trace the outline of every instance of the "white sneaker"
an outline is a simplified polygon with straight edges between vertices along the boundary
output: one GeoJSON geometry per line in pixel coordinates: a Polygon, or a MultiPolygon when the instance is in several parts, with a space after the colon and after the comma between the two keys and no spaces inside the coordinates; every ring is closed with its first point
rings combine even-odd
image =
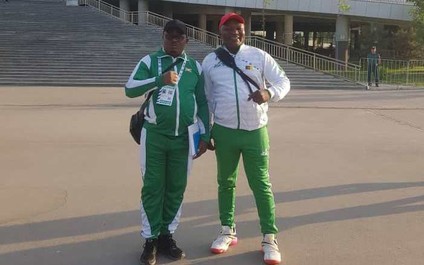
{"type": "Polygon", "coordinates": [[[269,265],[273,265],[281,263],[281,255],[279,251],[278,244],[274,234],[265,234],[263,240],[261,244],[264,255],[264,262],[269,265]]]}
{"type": "Polygon", "coordinates": [[[236,236],[236,231],[235,227],[233,228],[228,227],[230,226],[222,226],[222,228],[220,232],[220,234],[213,242],[210,249],[212,253],[216,254],[220,254],[226,252],[230,246],[237,244],[238,240],[236,236]]]}

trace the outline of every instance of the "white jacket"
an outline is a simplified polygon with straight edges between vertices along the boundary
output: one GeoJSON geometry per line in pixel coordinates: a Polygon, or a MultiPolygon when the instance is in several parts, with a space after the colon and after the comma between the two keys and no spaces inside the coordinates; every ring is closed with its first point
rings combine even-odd
{"type": "MultiPolygon", "coordinates": [[[[205,89],[210,111],[213,115],[213,121],[218,124],[228,128],[252,131],[267,125],[268,119],[267,113],[269,104],[265,103],[259,105],[252,100],[248,101],[250,92],[248,87],[242,78],[233,69],[226,66],[219,60],[213,51],[204,58],[202,65],[205,81],[205,89]]],[[[271,101],[275,102],[281,100],[290,91],[290,82],[278,63],[266,52],[257,48],[243,44],[234,56],[236,64],[242,71],[250,77],[262,88],[269,90],[271,97],[271,101]]],[[[253,91],[257,90],[256,86],[250,85],[253,91]]]]}

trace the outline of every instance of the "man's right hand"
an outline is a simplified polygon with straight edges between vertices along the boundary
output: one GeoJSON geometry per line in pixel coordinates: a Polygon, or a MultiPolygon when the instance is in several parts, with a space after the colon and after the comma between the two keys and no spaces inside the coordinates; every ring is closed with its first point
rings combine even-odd
{"type": "Polygon", "coordinates": [[[169,85],[176,85],[178,81],[178,74],[174,71],[169,71],[165,73],[162,76],[164,84],[169,85]]]}

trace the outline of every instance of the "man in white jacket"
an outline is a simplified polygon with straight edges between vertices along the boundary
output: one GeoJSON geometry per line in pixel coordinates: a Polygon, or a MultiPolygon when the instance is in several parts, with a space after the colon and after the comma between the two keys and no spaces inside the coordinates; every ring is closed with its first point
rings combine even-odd
{"type": "Polygon", "coordinates": [[[235,13],[228,13],[221,18],[219,26],[220,34],[223,41],[223,48],[234,58],[236,66],[241,70],[257,84],[258,89],[250,82],[245,80],[234,69],[224,64],[214,52],[207,55],[203,61],[202,66],[205,78],[205,88],[209,107],[214,122],[211,135],[210,149],[215,149],[218,172],[217,177],[219,210],[221,225],[221,232],[211,246],[211,252],[218,254],[227,251],[228,247],[237,243],[234,215],[235,209],[235,189],[239,162],[241,154],[249,185],[254,195],[263,236],[262,245],[265,264],[277,264],[281,262],[281,257],[276,238],[278,231],[275,221],[275,203],[269,179],[269,141],[267,127],[268,118],[267,114],[268,106],[268,101],[279,101],[290,91],[290,82],[285,73],[274,59],[265,51],[244,44],[245,34],[243,17],[235,13]]]}

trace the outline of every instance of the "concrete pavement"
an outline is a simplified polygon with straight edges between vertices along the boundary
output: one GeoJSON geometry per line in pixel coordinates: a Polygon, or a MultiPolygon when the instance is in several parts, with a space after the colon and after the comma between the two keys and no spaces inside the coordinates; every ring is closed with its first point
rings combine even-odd
{"type": "MultiPolygon", "coordinates": [[[[271,178],[275,195],[277,219],[281,232],[278,238],[286,264],[309,265],[352,265],[357,264],[390,265],[419,265],[424,259],[424,203],[424,90],[351,91],[293,90],[282,102],[272,104],[269,112],[271,145],[271,178]]],[[[122,88],[26,87],[0,87],[0,264],[9,265],[98,265],[127,265],[138,264],[142,241],[139,236],[139,204],[141,180],[139,175],[137,146],[128,133],[129,116],[138,109],[139,99],[126,99],[122,88]]],[[[222,255],[210,255],[209,246],[219,230],[217,209],[214,153],[209,152],[195,162],[186,193],[182,221],[175,237],[188,256],[184,261],[174,262],[160,256],[157,264],[262,264],[262,256],[259,250],[261,238],[255,206],[242,169],[238,181],[236,219],[240,243],[222,255]]]]}

